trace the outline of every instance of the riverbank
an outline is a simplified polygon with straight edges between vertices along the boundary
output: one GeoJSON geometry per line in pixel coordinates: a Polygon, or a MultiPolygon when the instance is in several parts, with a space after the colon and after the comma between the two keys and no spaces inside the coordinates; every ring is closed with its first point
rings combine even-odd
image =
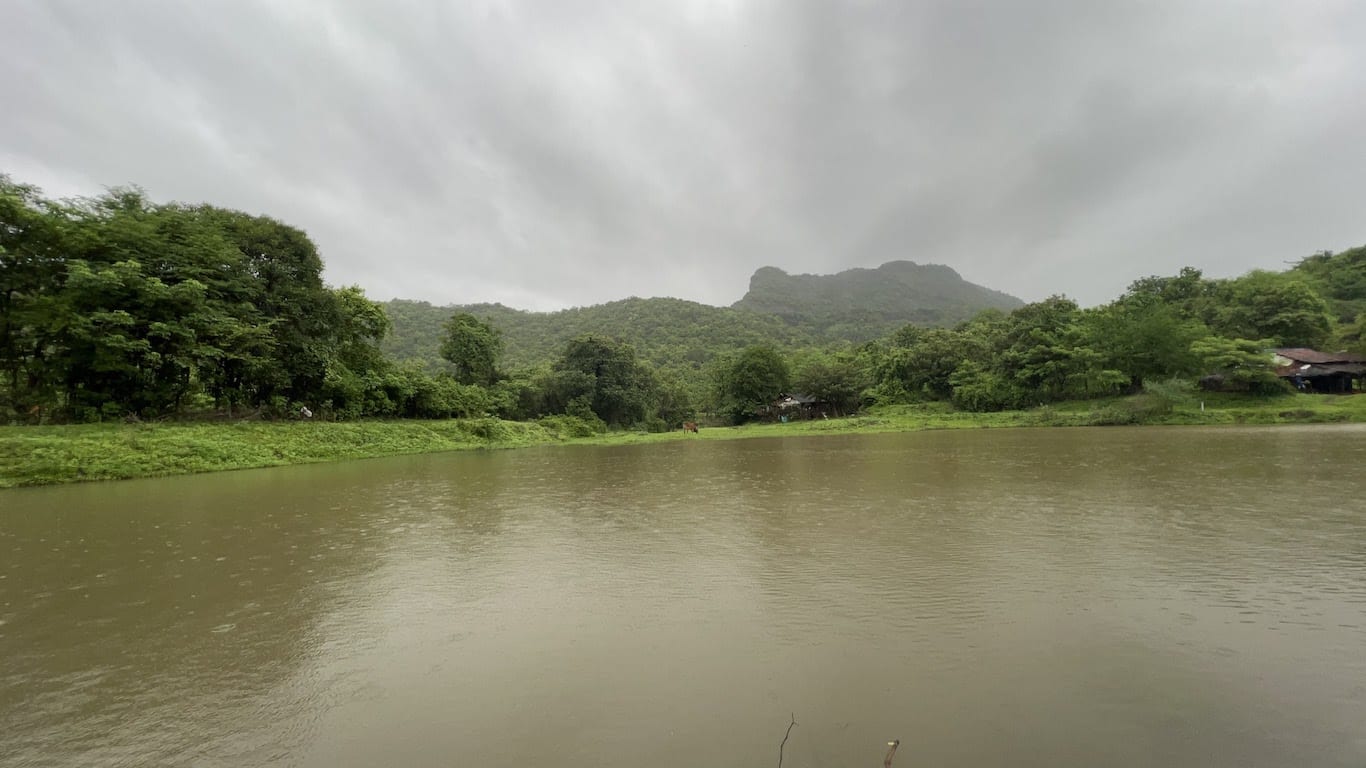
{"type": "Polygon", "coordinates": [[[958,412],[942,403],[882,407],[850,418],[701,429],[699,434],[614,432],[602,435],[578,436],[562,422],[551,419],[535,423],[483,419],[419,421],[177,423],[0,427],[0,488],[184,474],[469,449],[503,449],[546,444],[635,444],[686,439],[732,439],[819,434],[872,433],[942,429],[1146,424],[1155,425],[1203,425],[1366,422],[1366,397],[1293,395],[1271,398],[1213,395],[1173,403],[1144,396],[1064,403],[1025,410],[985,413],[958,412]]]}

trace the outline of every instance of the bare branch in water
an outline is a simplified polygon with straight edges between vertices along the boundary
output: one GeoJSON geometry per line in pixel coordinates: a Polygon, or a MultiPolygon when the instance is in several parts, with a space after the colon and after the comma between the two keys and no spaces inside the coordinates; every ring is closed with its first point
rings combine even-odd
{"type": "Polygon", "coordinates": [[[889,749],[884,760],[884,768],[891,768],[893,759],[900,742],[898,738],[888,742],[889,749]]]}
{"type": "Polygon", "coordinates": [[[790,723],[785,734],[784,738],[780,744],[780,750],[779,755],[778,768],[782,768],[783,758],[783,749],[792,729],[796,725],[795,718],[795,713],[792,713],[790,723]]]}

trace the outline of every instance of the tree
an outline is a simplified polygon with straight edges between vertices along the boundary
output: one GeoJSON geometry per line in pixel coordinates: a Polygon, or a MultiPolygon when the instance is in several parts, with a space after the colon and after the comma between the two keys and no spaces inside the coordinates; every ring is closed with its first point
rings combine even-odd
{"type": "Polygon", "coordinates": [[[329,322],[336,318],[336,300],[322,280],[322,261],[312,240],[301,230],[270,218],[205,206],[201,214],[215,221],[231,245],[238,250],[246,276],[242,298],[268,323],[270,358],[256,375],[254,401],[266,404],[276,398],[285,401],[306,401],[320,398],[332,350],[329,322]]]}
{"type": "Polygon", "coordinates": [[[59,290],[64,273],[62,259],[68,210],[42,198],[37,188],[13,182],[8,176],[0,174],[0,407],[9,406],[14,416],[26,415],[30,409],[53,405],[60,385],[60,373],[51,360],[53,326],[54,292],[59,290]]]}
{"type": "Polygon", "coordinates": [[[1208,310],[1210,295],[1214,286],[1212,282],[1204,279],[1200,270],[1188,266],[1182,268],[1177,276],[1150,276],[1138,279],[1131,284],[1119,301],[1137,300],[1156,300],[1172,309],[1183,319],[1189,320],[1203,317],[1208,310]]]}
{"type": "Polygon", "coordinates": [[[1274,373],[1272,356],[1268,350],[1273,344],[1272,340],[1229,339],[1216,336],[1210,336],[1192,343],[1191,351],[1200,361],[1205,373],[1219,375],[1235,389],[1267,394],[1284,391],[1285,386],[1274,373]]]}
{"type": "Polygon", "coordinates": [[[728,365],[723,365],[716,383],[720,409],[737,422],[743,421],[759,409],[770,404],[790,386],[790,373],[787,363],[775,349],[765,345],[746,348],[728,365]]]}
{"type": "Polygon", "coordinates": [[[892,348],[880,367],[880,379],[897,381],[910,395],[917,398],[948,399],[952,394],[951,376],[961,363],[969,359],[982,359],[985,351],[973,336],[957,330],[937,328],[923,330],[907,341],[903,333],[903,344],[892,348]]]}
{"type": "Polygon", "coordinates": [[[1319,294],[1329,302],[1332,312],[1339,323],[1350,324],[1366,310],[1366,245],[1335,254],[1327,250],[1303,259],[1290,273],[1305,277],[1319,294]]]}
{"type": "Polygon", "coordinates": [[[1075,302],[1062,296],[1054,296],[1042,301],[1027,305],[1011,313],[1006,323],[997,360],[997,372],[1004,374],[1022,402],[1060,400],[1077,393],[1075,386],[1093,357],[1086,350],[1080,324],[1080,310],[1075,302]]]}
{"type": "Polygon", "coordinates": [[[960,365],[951,378],[953,393],[952,397],[954,405],[965,410],[981,412],[995,411],[1018,406],[1021,401],[1020,393],[1005,376],[975,361],[969,360],[960,365]]]}
{"type": "Polygon", "coordinates": [[[356,417],[368,413],[376,415],[392,415],[399,407],[386,389],[386,377],[392,367],[380,352],[379,343],[391,327],[381,305],[366,298],[358,285],[325,292],[328,334],[315,340],[314,347],[323,358],[324,374],[321,387],[310,399],[316,398],[338,415],[356,417]]]}
{"type": "Polygon", "coordinates": [[[827,354],[818,353],[802,361],[793,377],[793,387],[798,391],[831,404],[838,414],[849,413],[858,409],[861,394],[867,385],[868,377],[855,356],[847,353],[827,354]]]}
{"type": "Polygon", "coordinates": [[[455,379],[464,384],[492,385],[497,379],[497,363],[504,347],[500,332],[490,324],[465,311],[453,315],[443,326],[445,334],[440,345],[440,356],[452,364],[455,379]]]}
{"type": "Polygon", "coordinates": [[[1366,311],[1357,315],[1353,322],[1339,327],[1335,340],[1338,347],[1349,349],[1360,354],[1366,354],[1366,311]]]}
{"type": "Polygon", "coordinates": [[[666,372],[660,372],[656,374],[657,388],[657,399],[656,414],[659,420],[670,428],[674,428],[686,421],[695,420],[697,414],[694,400],[685,383],[676,375],[672,375],[666,372]]]}
{"type": "Polygon", "coordinates": [[[1213,314],[1211,328],[1226,338],[1270,339],[1273,346],[1300,347],[1317,347],[1328,339],[1332,326],[1332,320],[1326,303],[1307,282],[1291,274],[1254,271],[1240,278],[1221,284],[1217,291],[1218,305],[1213,314]]]}
{"type": "Polygon", "coordinates": [[[656,382],[650,370],[637,362],[634,349],[630,345],[608,338],[589,335],[571,340],[554,366],[555,384],[564,387],[558,397],[567,399],[564,409],[573,416],[575,408],[587,407],[608,426],[624,426],[644,422],[656,399],[656,382]]]}
{"type": "Polygon", "coordinates": [[[1189,348],[1193,342],[1208,335],[1208,330],[1197,320],[1183,318],[1175,307],[1152,294],[1131,293],[1107,306],[1088,311],[1083,320],[1088,345],[1099,352],[1098,366],[1121,373],[1128,382],[1130,391],[1138,392],[1146,380],[1170,378],[1195,373],[1199,363],[1189,348]]]}
{"type": "Polygon", "coordinates": [[[70,263],[62,308],[61,360],[65,369],[68,406],[117,416],[127,412],[145,416],[166,414],[177,410],[189,388],[197,359],[206,352],[197,346],[206,286],[192,279],[169,286],[156,277],[148,277],[138,261],[121,261],[97,270],[81,259],[70,263]]]}

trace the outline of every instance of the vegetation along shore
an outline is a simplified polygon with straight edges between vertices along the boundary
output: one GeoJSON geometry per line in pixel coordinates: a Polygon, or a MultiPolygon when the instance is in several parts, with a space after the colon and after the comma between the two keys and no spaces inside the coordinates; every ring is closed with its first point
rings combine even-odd
{"type": "Polygon", "coordinates": [[[470,449],[501,449],[543,445],[633,444],[681,440],[706,440],[893,432],[941,429],[1117,425],[1121,424],[1188,425],[1366,423],[1366,398],[1288,394],[1273,398],[1213,394],[1173,398],[1154,395],[1127,396],[1098,401],[1072,401],[1030,409],[980,413],[961,411],[940,403],[882,406],[848,418],[758,423],[701,429],[698,433],[626,431],[594,432],[588,424],[573,417],[552,417],[529,423],[490,418],[421,421],[411,420],[331,422],[303,421],[259,421],[228,424],[192,423],[102,424],[0,428],[0,488],[171,475],[470,449]]]}
{"type": "Polygon", "coordinates": [[[756,271],[743,298],[726,308],[669,298],[637,298],[551,313],[532,313],[489,304],[437,307],[421,302],[372,302],[360,286],[329,287],[317,248],[305,232],[272,218],[200,204],[156,203],[138,189],[116,189],[96,198],[51,200],[37,189],[0,175],[0,486],[136,477],[471,448],[991,426],[1255,423],[1361,421],[1366,398],[1354,398],[1366,378],[1366,247],[1307,255],[1286,270],[1212,280],[1196,269],[1137,279],[1113,302],[1085,309],[1062,295],[1031,303],[966,281],[950,267],[899,260],[831,275],[791,275],[773,266],[756,271]],[[700,421],[699,435],[680,429],[700,421]]]}

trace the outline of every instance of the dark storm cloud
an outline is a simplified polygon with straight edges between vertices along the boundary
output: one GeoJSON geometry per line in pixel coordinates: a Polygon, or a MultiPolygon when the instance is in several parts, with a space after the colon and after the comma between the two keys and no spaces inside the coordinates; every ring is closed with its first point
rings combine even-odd
{"type": "Polygon", "coordinates": [[[1222,276],[1366,241],[1357,189],[1366,167],[1366,54],[1359,53],[1366,15],[1358,3],[830,2],[369,2],[107,2],[9,0],[1,11],[0,169],[58,195],[97,193],[103,185],[140,183],[156,198],[203,201],[274,215],[309,230],[322,248],[332,283],[360,283],[373,295],[548,308],[639,295],[676,295],[718,304],[735,300],[758,265],[822,273],[899,258],[951,264],[968,278],[1031,299],[1062,291],[1090,304],[1111,298],[1135,277],[1193,265],[1222,276]]]}

